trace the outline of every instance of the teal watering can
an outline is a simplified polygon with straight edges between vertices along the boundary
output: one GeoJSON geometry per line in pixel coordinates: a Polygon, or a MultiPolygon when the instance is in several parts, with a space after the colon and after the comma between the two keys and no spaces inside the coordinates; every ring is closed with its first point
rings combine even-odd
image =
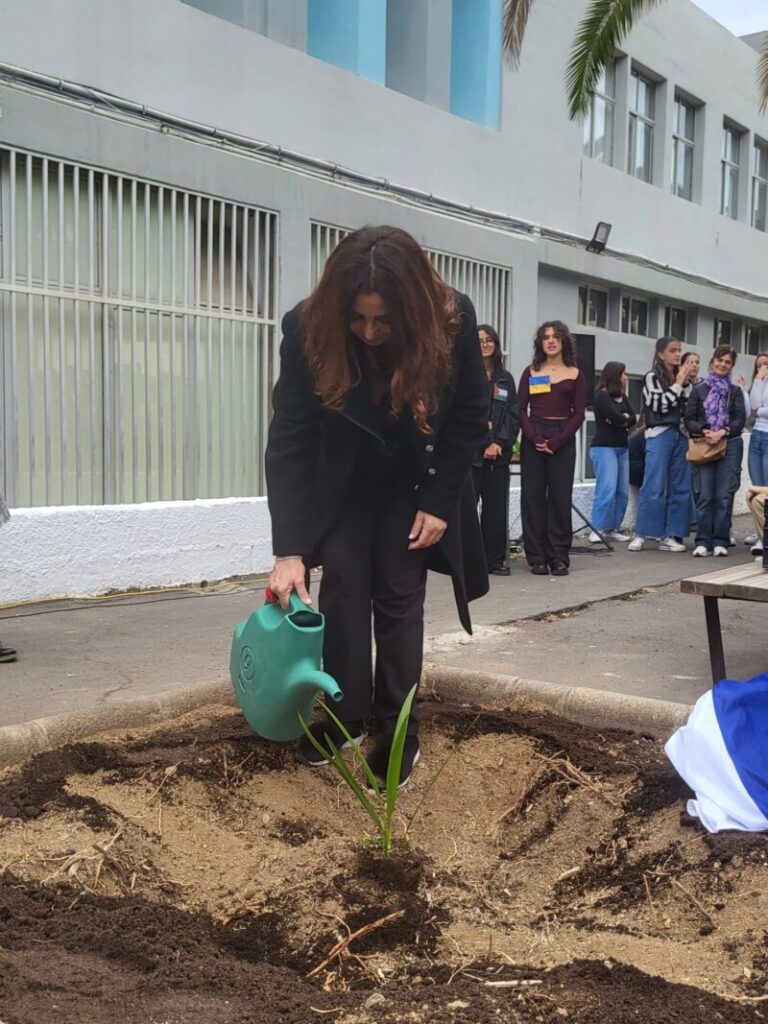
{"type": "Polygon", "coordinates": [[[324,629],[324,616],[305,605],[295,592],[291,595],[289,607],[285,612],[268,590],[267,603],[253,612],[250,617],[239,624],[234,631],[230,662],[230,674],[234,689],[245,718],[256,733],[268,740],[285,741],[297,739],[302,734],[299,713],[308,723],[312,715],[315,695],[319,689],[334,701],[342,700],[343,694],[336,681],[320,669],[324,629]]]}

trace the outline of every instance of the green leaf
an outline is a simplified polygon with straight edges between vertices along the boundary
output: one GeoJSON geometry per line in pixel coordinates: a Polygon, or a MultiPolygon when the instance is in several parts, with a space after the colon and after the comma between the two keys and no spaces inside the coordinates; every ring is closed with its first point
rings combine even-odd
{"type": "Polygon", "coordinates": [[[394,732],[389,758],[386,781],[386,800],[385,823],[391,835],[391,823],[397,799],[399,783],[408,724],[412,705],[417,689],[416,683],[409,692],[400,710],[394,732]]]}
{"type": "Polygon", "coordinates": [[[587,114],[594,91],[602,72],[614,58],[617,49],[638,18],[647,11],[659,5],[663,0],[591,0],[590,5],[578,28],[571,52],[567,72],[569,116],[573,119],[587,114]]]}
{"type": "Polygon", "coordinates": [[[331,761],[332,759],[332,754],[325,748],[321,744],[314,736],[309,729],[301,713],[298,713],[298,717],[303,730],[305,734],[315,748],[326,760],[331,761]]]}
{"type": "Polygon", "coordinates": [[[513,64],[517,65],[520,61],[522,46],[527,24],[534,0],[504,0],[502,27],[503,47],[513,64]]]}
{"type": "Polygon", "coordinates": [[[324,710],[335,724],[339,727],[348,743],[350,744],[356,757],[363,769],[374,793],[377,799],[381,799],[381,793],[376,778],[358,744],[354,742],[353,738],[343,723],[334,713],[330,707],[324,704],[324,710]]]}
{"type": "MultiPolygon", "coordinates": [[[[304,732],[314,747],[336,770],[351,790],[373,821],[377,829],[383,847],[384,844],[384,822],[362,788],[352,775],[340,752],[331,739],[326,735],[326,739],[330,749],[326,749],[314,736],[309,729],[300,712],[298,717],[304,732]]],[[[344,728],[338,723],[346,734],[348,740],[352,739],[344,728]]]]}
{"type": "Polygon", "coordinates": [[[342,755],[331,739],[327,737],[332,753],[331,763],[364,808],[377,828],[383,846],[384,845],[385,833],[384,822],[368,797],[365,791],[353,776],[342,755]]]}

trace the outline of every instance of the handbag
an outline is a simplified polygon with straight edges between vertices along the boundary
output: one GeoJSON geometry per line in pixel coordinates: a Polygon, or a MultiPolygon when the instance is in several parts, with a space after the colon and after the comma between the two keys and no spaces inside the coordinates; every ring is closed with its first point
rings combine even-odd
{"type": "Polygon", "coordinates": [[[688,449],[686,455],[686,460],[694,464],[704,464],[720,460],[725,456],[727,444],[726,438],[723,438],[714,445],[710,444],[703,438],[695,438],[691,437],[688,441],[688,449]]]}

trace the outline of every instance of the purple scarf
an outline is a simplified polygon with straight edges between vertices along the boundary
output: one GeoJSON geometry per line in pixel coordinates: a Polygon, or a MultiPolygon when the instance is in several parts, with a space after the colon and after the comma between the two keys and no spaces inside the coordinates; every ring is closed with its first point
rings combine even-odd
{"type": "Polygon", "coordinates": [[[718,376],[710,371],[706,379],[706,383],[709,388],[709,392],[704,400],[703,405],[709,427],[713,431],[719,430],[728,425],[729,421],[728,401],[731,384],[730,375],[723,377],[718,376]]]}

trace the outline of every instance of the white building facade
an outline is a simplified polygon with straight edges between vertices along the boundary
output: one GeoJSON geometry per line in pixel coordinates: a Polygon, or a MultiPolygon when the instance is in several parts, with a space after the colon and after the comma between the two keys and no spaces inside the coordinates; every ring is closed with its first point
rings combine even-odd
{"type": "MultiPolygon", "coordinates": [[[[635,397],[658,335],[674,333],[707,359],[716,342],[729,340],[740,353],[738,369],[749,376],[754,355],[768,347],[768,117],[760,114],[755,80],[756,52],[685,0],[668,0],[636,27],[602,80],[587,120],[568,121],[564,80],[569,48],[586,0],[536,0],[520,68],[503,68],[500,44],[501,0],[132,0],[12,0],[0,8],[0,350],[3,390],[0,486],[15,514],[1,535],[0,603],[210,580],[265,571],[271,558],[262,466],[282,314],[306,294],[342,233],[367,223],[396,223],[416,235],[446,279],[472,296],[480,319],[498,326],[514,373],[526,365],[537,323],[558,317],[571,325],[589,378],[610,358],[626,361],[635,397]],[[598,255],[585,248],[599,221],[612,224],[607,250],[598,255]]],[[[587,428],[578,470],[588,490],[587,428]]]]}

